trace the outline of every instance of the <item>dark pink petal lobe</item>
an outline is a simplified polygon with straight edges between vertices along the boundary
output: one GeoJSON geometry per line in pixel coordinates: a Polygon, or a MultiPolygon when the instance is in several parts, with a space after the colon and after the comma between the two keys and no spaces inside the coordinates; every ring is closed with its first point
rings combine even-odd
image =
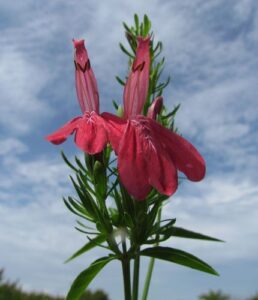
{"type": "Polygon", "coordinates": [[[105,127],[105,122],[102,117],[98,115],[94,112],[90,113],[86,113],[81,120],[78,125],[75,135],[75,142],[78,147],[82,150],[90,154],[94,154],[98,153],[102,151],[106,145],[108,141],[107,133],[105,127]]]}
{"type": "Polygon", "coordinates": [[[178,169],[186,175],[188,179],[194,181],[198,181],[202,180],[205,175],[206,168],[204,159],[194,146],[192,144],[182,137],[166,128],[165,128],[156,122],[150,119],[151,123],[152,130],[155,136],[160,139],[162,146],[168,154],[174,163],[177,169],[178,169]]]}
{"type": "Polygon", "coordinates": [[[124,98],[124,118],[127,119],[131,117],[134,117],[142,112],[144,104],[146,100],[148,92],[149,80],[150,58],[150,51],[149,47],[150,43],[150,37],[143,39],[142,37],[138,37],[138,46],[136,52],[136,56],[132,66],[132,68],[125,86],[123,98],[124,98]]]}
{"type": "Polygon", "coordinates": [[[148,117],[155,120],[157,116],[160,112],[162,108],[163,104],[163,97],[160,96],[156,98],[151,105],[148,110],[147,117],[148,117]]]}
{"type": "Polygon", "coordinates": [[[94,154],[98,153],[102,151],[106,145],[108,141],[108,136],[107,131],[105,127],[105,120],[100,116],[94,112],[87,112],[81,117],[77,117],[72,120],[66,124],[61,128],[52,134],[46,137],[47,140],[55,144],[59,144],[65,141],[67,137],[75,132],[75,142],[78,147],[82,150],[90,154],[94,154]]]}
{"type": "Polygon", "coordinates": [[[116,154],[118,153],[119,145],[121,141],[122,137],[126,127],[126,123],[127,123],[125,120],[118,117],[112,114],[108,113],[104,112],[106,113],[102,113],[101,115],[105,121],[105,126],[108,133],[108,138],[116,154]]]}
{"type": "Polygon", "coordinates": [[[77,95],[81,109],[83,113],[87,111],[89,112],[94,111],[99,113],[99,96],[97,84],[96,79],[91,67],[90,62],[87,51],[84,44],[84,40],[73,40],[75,49],[74,61],[75,63],[75,78],[77,95]]]}
{"type": "Polygon", "coordinates": [[[148,167],[149,183],[154,187],[162,194],[169,196],[173,194],[177,190],[178,182],[177,170],[173,162],[168,155],[164,150],[160,148],[156,143],[155,148],[151,146],[148,157],[148,163],[149,161],[148,167]]]}
{"type": "Polygon", "coordinates": [[[146,152],[144,148],[145,145],[142,142],[139,133],[135,127],[131,122],[128,122],[125,132],[121,140],[118,156],[118,168],[121,181],[129,193],[133,196],[138,200],[144,200],[151,189],[151,187],[148,181],[148,163],[145,158],[146,152]]]}
{"type": "Polygon", "coordinates": [[[67,138],[70,135],[75,131],[77,127],[79,122],[81,121],[82,117],[76,117],[67,123],[62,127],[53,133],[47,136],[46,139],[50,142],[57,145],[63,143],[67,138]]]}

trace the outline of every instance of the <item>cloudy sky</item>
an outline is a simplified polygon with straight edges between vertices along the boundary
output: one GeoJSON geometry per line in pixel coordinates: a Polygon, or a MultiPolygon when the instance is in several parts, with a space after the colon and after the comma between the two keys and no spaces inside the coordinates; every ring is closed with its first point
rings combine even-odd
{"type": "MultiPolygon", "coordinates": [[[[179,225],[213,235],[228,242],[224,244],[219,244],[173,240],[167,244],[189,251],[207,261],[222,275],[218,278],[162,262],[157,262],[152,284],[150,300],[161,299],[194,300],[198,295],[211,289],[220,289],[237,296],[251,295],[257,291],[258,265],[258,198],[257,172],[258,166],[257,151],[258,107],[257,103],[258,69],[258,4],[256,0],[178,0],[162,1],[154,0],[60,1],[15,0],[17,1],[0,1],[0,197],[0,267],[6,268],[6,276],[13,280],[19,279],[25,289],[50,292],[56,294],[65,294],[74,277],[103,251],[97,250],[65,266],[62,262],[85,242],[85,238],[74,230],[75,217],[66,210],[60,197],[70,193],[69,172],[59,156],[61,148],[69,155],[79,154],[71,140],[57,148],[45,142],[43,137],[80,113],[75,93],[72,38],[85,38],[99,87],[102,111],[112,110],[111,101],[114,97],[121,104],[122,90],[114,79],[115,75],[126,73],[126,59],[119,50],[118,43],[124,40],[121,22],[125,21],[131,24],[134,13],[150,15],[157,38],[163,41],[166,60],[165,76],[171,74],[173,79],[165,93],[165,104],[171,108],[176,104],[181,103],[177,124],[182,134],[196,145],[207,160],[207,177],[202,183],[184,182],[165,210],[164,215],[176,217],[179,225]]],[[[122,283],[119,263],[111,263],[91,285],[91,289],[102,288],[108,292],[112,300],[122,300],[122,283]]]]}

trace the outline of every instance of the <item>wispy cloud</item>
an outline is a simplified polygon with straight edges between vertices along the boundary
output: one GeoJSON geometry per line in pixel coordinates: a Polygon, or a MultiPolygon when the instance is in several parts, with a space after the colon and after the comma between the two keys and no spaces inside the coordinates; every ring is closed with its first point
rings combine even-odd
{"type": "Polygon", "coordinates": [[[257,234],[256,224],[258,215],[257,198],[258,186],[253,182],[246,178],[241,180],[236,176],[221,174],[218,176],[213,176],[202,183],[193,187],[190,182],[186,184],[182,183],[182,191],[175,196],[171,198],[167,207],[164,211],[166,217],[173,216],[178,218],[178,225],[182,226],[194,231],[199,231],[226,241],[225,244],[195,241],[197,242],[174,239],[168,243],[172,246],[179,246],[192,251],[197,254],[204,257],[215,264],[222,264],[226,262],[246,259],[251,260],[257,259],[258,244],[254,241],[257,234]],[[242,244],[238,242],[244,237],[245,243],[242,244]]]}
{"type": "MultiPolygon", "coordinates": [[[[68,185],[68,169],[51,153],[45,152],[47,148],[35,143],[34,133],[43,132],[48,128],[54,129],[79,112],[74,87],[72,38],[85,38],[92,64],[98,80],[101,98],[101,110],[111,109],[111,99],[115,98],[122,103],[122,89],[113,79],[115,75],[126,73],[126,60],[117,47],[122,35],[121,21],[131,22],[133,14],[137,12],[141,15],[147,13],[151,18],[157,39],[163,40],[167,63],[164,75],[172,74],[172,82],[165,94],[165,103],[171,107],[177,103],[182,103],[177,119],[177,124],[182,134],[198,145],[207,160],[208,170],[207,180],[200,184],[184,183],[178,192],[171,200],[165,213],[178,217],[178,224],[225,239],[229,243],[218,245],[194,242],[188,243],[178,240],[170,244],[190,250],[216,264],[238,263],[247,259],[257,259],[256,224],[258,210],[256,198],[257,188],[257,102],[256,97],[258,60],[256,55],[258,48],[257,40],[258,32],[257,4],[255,0],[231,1],[163,1],[127,1],[112,0],[107,2],[86,1],[47,1],[39,3],[28,0],[21,3],[1,2],[0,69],[1,108],[0,115],[1,132],[0,151],[1,166],[0,181],[1,254],[13,279],[20,277],[28,289],[39,288],[61,293],[65,292],[73,276],[88,264],[94,257],[85,257],[85,262],[80,261],[67,267],[61,264],[64,259],[83,243],[83,239],[72,231],[73,217],[67,213],[59,198],[71,191],[68,185]]],[[[103,286],[111,293],[112,299],[120,299],[122,294],[115,294],[110,288],[118,278],[102,278],[96,283],[103,286]]],[[[162,264],[162,270],[158,268],[159,280],[166,269],[162,264]]],[[[119,271],[116,265],[107,270],[119,271]]],[[[168,282],[161,287],[168,291],[168,282]]],[[[189,292],[187,299],[192,297],[189,292]]]]}

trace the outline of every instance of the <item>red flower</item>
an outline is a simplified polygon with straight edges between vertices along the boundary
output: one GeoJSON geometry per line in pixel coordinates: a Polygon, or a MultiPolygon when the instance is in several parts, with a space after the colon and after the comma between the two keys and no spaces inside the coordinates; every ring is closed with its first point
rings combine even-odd
{"type": "Polygon", "coordinates": [[[47,140],[55,144],[63,143],[69,135],[75,133],[75,143],[80,149],[88,153],[93,154],[101,152],[108,142],[106,129],[105,128],[105,122],[99,114],[99,97],[96,79],[91,67],[87,52],[84,45],[84,40],[74,40],[75,54],[74,60],[75,66],[75,78],[77,95],[83,115],[73,119],[55,132],[47,136],[47,140]]]}
{"type": "Polygon", "coordinates": [[[177,170],[182,171],[191,181],[199,181],[205,176],[205,163],[201,155],[190,143],[180,136],[159,124],[155,120],[162,107],[162,96],[155,99],[149,109],[147,117],[141,115],[148,93],[150,61],[150,53],[149,48],[150,38],[139,37],[135,59],[124,90],[124,119],[108,113],[99,114],[99,98],[97,85],[83,40],[74,40],[75,54],[75,73],[77,94],[83,115],[73,119],[58,130],[46,138],[54,144],[59,144],[65,141],[69,135],[75,133],[75,142],[78,147],[87,153],[94,154],[102,151],[109,141],[118,157],[118,169],[121,181],[130,194],[139,200],[145,199],[153,186],[162,194],[171,195],[176,191],[178,183],[177,170]]]}
{"type": "Polygon", "coordinates": [[[148,91],[149,79],[150,58],[149,49],[150,38],[148,37],[146,38],[138,37],[138,45],[137,50],[136,57],[133,63],[131,72],[129,75],[124,91],[124,117],[127,119],[133,117],[142,113],[142,110],[145,103],[148,91]]]}
{"type": "Polygon", "coordinates": [[[193,145],[179,135],[164,127],[155,121],[157,113],[159,113],[162,106],[162,98],[160,97],[155,100],[149,109],[147,117],[140,115],[147,97],[149,78],[149,67],[150,63],[149,38],[146,39],[138,38],[139,42],[131,72],[126,83],[124,94],[124,120],[108,113],[101,114],[108,124],[109,132],[109,139],[113,148],[118,156],[118,169],[121,181],[130,194],[139,200],[144,200],[153,186],[162,194],[171,195],[176,191],[178,184],[178,179],[177,170],[183,172],[191,181],[199,181],[205,176],[205,163],[202,157],[193,145]]]}

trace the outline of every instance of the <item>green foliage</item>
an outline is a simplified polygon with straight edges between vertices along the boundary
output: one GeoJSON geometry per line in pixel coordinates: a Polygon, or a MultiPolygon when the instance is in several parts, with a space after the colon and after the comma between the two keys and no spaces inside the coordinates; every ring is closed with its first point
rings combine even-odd
{"type": "Polygon", "coordinates": [[[77,251],[69,258],[65,261],[66,263],[79,256],[90,250],[95,247],[101,245],[105,240],[105,236],[99,235],[98,236],[92,239],[89,238],[89,242],[87,243],[81,248],[77,251]]]}
{"type": "Polygon", "coordinates": [[[221,291],[211,291],[208,293],[204,294],[200,296],[199,297],[200,300],[230,300],[230,296],[226,294],[225,294],[221,291]]]}
{"type": "MultiPolygon", "coordinates": [[[[42,293],[28,292],[23,291],[19,286],[17,282],[14,282],[4,281],[3,275],[4,271],[0,269],[0,300],[66,300],[62,297],[57,297],[42,293]]],[[[107,294],[100,290],[94,291],[96,292],[87,291],[78,299],[80,300],[108,300],[108,298],[107,294]]]]}
{"type": "Polygon", "coordinates": [[[107,294],[100,290],[98,290],[94,292],[88,291],[86,291],[80,298],[80,300],[108,300],[108,298],[107,294]]]}
{"type": "Polygon", "coordinates": [[[145,249],[141,251],[141,255],[155,258],[171,262],[185,266],[193,269],[212,274],[213,275],[218,275],[218,273],[210,266],[206,263],[195,256],[191,254],[184,251],[172,248],[166,247],[162,247],[156,246],[158,247],[153,247],[145,249]]]}
{"type": "Polygon", "coordinates": [[[95,277],[104,267],[107,263],[111,261],[115,257],[104,257],[97,260],[90,265],[87,269],[80,273],[76,279],[74,281],[68,293],[66,300],[75,300],[80,298],[80,297],[84,292],[90,283],[95,277]]]}

